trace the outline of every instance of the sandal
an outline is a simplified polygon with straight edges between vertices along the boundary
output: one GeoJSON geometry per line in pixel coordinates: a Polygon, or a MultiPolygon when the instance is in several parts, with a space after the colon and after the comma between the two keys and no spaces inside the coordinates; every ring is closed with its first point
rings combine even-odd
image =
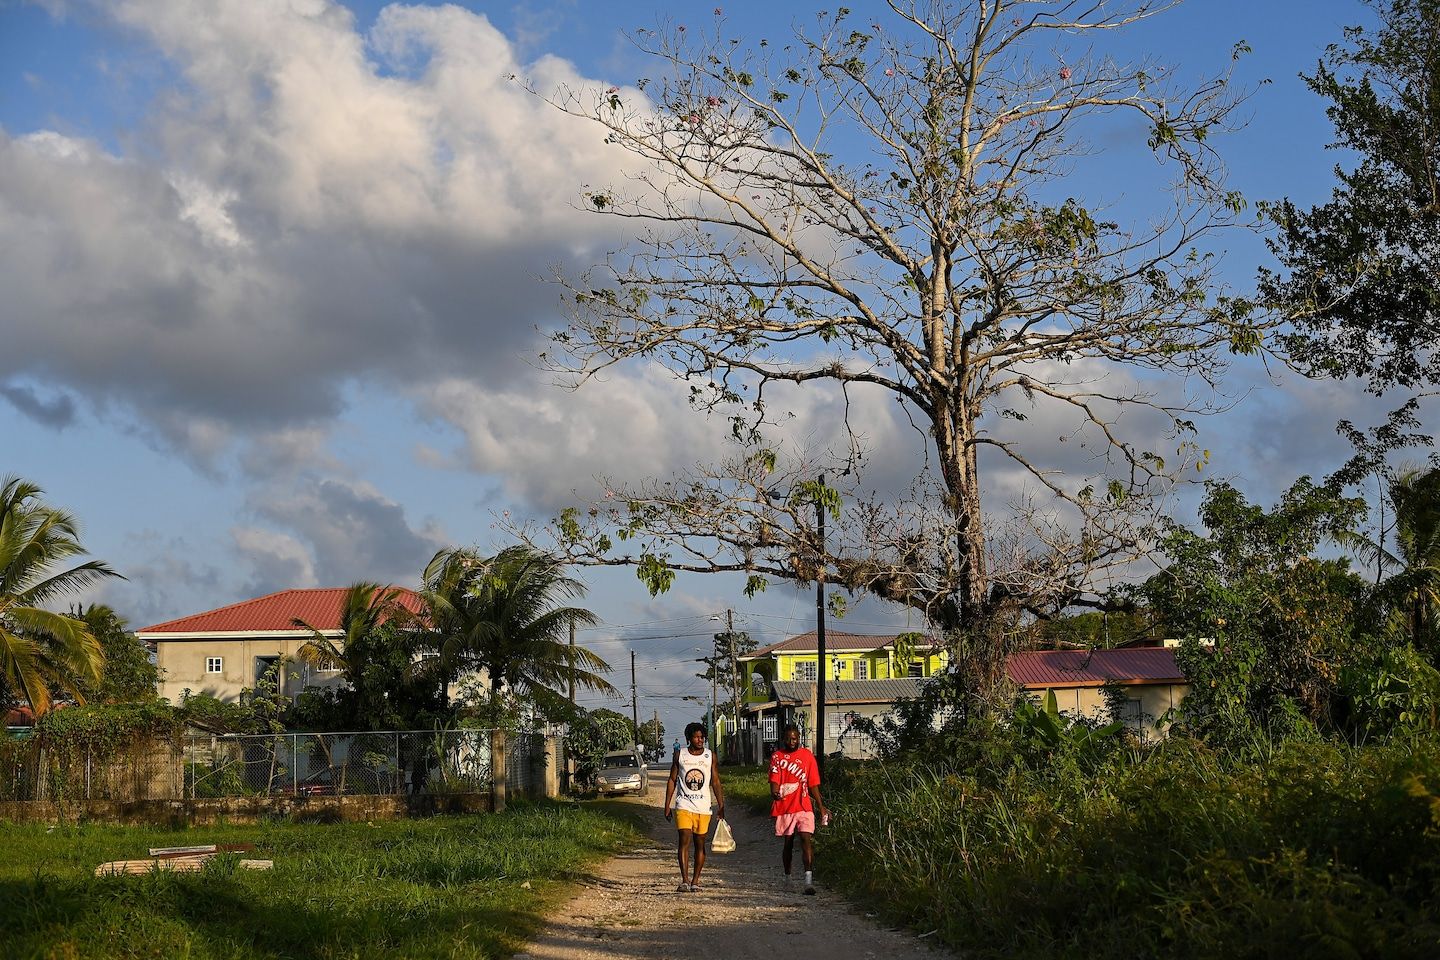
{"type": "Polygon", "coordinates": [[[676,892],[681,893],[686,893],[691,892],[691,886],[687,883],[683,882],[678,885],[676,892]]]}

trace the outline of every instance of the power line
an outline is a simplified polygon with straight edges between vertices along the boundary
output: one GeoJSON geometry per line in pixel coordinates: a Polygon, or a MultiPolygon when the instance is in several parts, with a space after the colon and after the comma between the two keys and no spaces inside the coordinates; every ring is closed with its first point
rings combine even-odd
{"type": "MultiPolygon", "coordinates": [[[[761,619],[795,621],[809,624],[813,620],[807,617],[752,613],[737,613],[737,618],[742,619],[757,618],[761,619]]],[[[892,623],[854,621],[841,621],[847,626],[859,626],[878,627],[893,631],[904,632],[902,628],[898,627],[892,623]]]]}
{"type": "Polygon", "coordinates": [[[701,631],[703,632],[682,633],[641,637],[612,637],[605,639],[587,641],[592,644],[599,643],[623,643],[644,642],[657,640],[676,639],[713,636],[714,631],[701,631]]]}
{"type": "Polygon", "coordinates": [[[673,623],[698,620],[709,621],[719,616],[714,614],[703,614],[683,617],[658,619],[625,624],[612,624],[603,622],[598,624],[581,626],[580,630],[623,629],[638,627],[642,627],[666,623],[673,623]]]}

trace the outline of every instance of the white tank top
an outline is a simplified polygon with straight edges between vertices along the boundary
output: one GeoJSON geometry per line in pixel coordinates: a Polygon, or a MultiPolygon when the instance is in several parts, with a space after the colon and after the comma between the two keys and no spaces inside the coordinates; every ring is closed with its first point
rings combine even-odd
{"type": "Polygon", "coordinates": [[[712,801],[711,783],[712,753],[708,748],[698,755],[691,754],[688,747],[683,747],[678,751],[679,765],[674,804],[675,808],[708,815],[711,811],[712,801]]]}

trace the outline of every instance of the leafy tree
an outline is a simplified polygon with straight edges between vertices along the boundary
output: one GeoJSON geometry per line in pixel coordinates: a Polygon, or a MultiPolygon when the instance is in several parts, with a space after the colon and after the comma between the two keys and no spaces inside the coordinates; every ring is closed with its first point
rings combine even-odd
{"type": "Polygon", "coordinates": [[[575,762],[575,775],[579,782],[588,783],[599,768],[606,752],[626,748],[635,742],[635,728],[631,718],[604,708],[591,711],[579,710],[568,720],[565,740],[567,755],[575,762]]]}
{"type": "Polygon", "coordinates": [[[643,749],[646,755],[655,756],[661,756],[666,752],[665,735],[665,726],[656,716],[641,723],[637,733],[636,741],[643,749]]]}
{"type": "Polygon", "coordinates": [[[92,604],[85,607],[72,607],[69,615],[85,624],[100,646],[104,664],[100,678],[93,681],[83,676],[73,678],[74,687],[86,700],[108,703],[124,703],[148,701],[159,697],[156,688],[160,678],[160,670],[152,661],[146,645],[127,629],[127,623],[108,606],[92,604]]]}
{"type": "MultiPolygon", "coordinates": [[[[716,29],[638,31],[635,41],[663,78],[631,90],[560,90],[549,98],[561,111],[590,120],[638,166],[627,184],[587,189],[585,206],[644,228],[643,243],[566,282],[576,312],[544,360],[575,385],[627,360],[659,364],[688,384],[694,405],[728,415],[742,451],[728,462],[631,487],[607,480],[608,496],[564,515],[547,534],[569,560],[634,566],[653,591],[667,588],[676,570],[744,572],[752,592],[772,578],[835,583],[919,609],[941,629],[982,625],[1008,611],[1099,602],[1097,583],[1148,546],[1158,508],[1152,497],[1206,455],[1190,439],[1203,403],[1168,385],[1217,381],[1232,351],[1258,350],[1263,333],[1240,303],[1213,296],[1213,262],[1196,247],[1206,235],[1238,221],[1243,203],[1224,187],[1212,144],[1238,102],[1223,74],[1187,90],[1155,59],[1123,63],[1098,48],[1115,31],[1146,21],[1167,4],[996,1],[892,6],[881,23],[853,23],[844,8],[786,44],[745,47],[716,29]],[[829,384],[850,405],[880,399],[900,405],[927,452],[908,496],[855,497],[850,508],[814,478],[818,463],[787,460],[767,436],[776,389],[829,384]],[[1084,137],[1125,124],[1141,125],[1177,189],[1146,194],[1162,205],[1121,223],[1107,198],[1083,199],[1068,192],[1075,166],[1092,151],[1084,137]],[[1087,449],[1094,473],[1067,475],[1053,468],[1055,433],[1014,427],[1033,416],[1064,422],[1062,441],[1087,449]],[[991,478],[1011,470],[1031,483],[1009,527],[982,506],[991,478]],[[814,510],[818,506],[836,523],[822,550],[814,510]],[[1150,426],[1143,442],[1121,429],[1144,419],[1150,426]]],[[[844,467],[863,461],[862,437],[852,427],[844,467]]],[[[1001,650],[976,647],[986,669],[998,672],[1001,650]]]]}
{"type": "Polygon", "coordinates": [[[1434,662],[1440,662],[1440,469],[1423,470],[1413,468],[1400,471],[1391,487],[1390,496],[1395,512],[1395,541],[1399,571],[1378,587],[1377,595],[1398,617],[1411,644],[1434,662]]]}
{"type": "Polygon", "coordinates": [[[1343,559],[1320,559],[1314,555],[1322,541],[1339,539],[1350,532],[1365,508],[1363,504],[1303,478],[1292,485],[1272,511],[1251,504],[1228,483],[1211,483],[1200,512],[1204,535],[1173,524],[1164,545],[1168,566],[1137,590],[1156,615],[1164,635],[1185,638],[1177,659],[1192,688],[1180,708],[1185,727],[1217,744],[1244,745],[1260,737],[1314,731],[1316,724],[1329,722],[1343,666],[1352,655],[1351,630],[1368,588],[1343,559]]]}
{"type": "Polygon", "coordinates": [[[587,648],[568,644],[568,630],[573,626],[594,624],[598,620],[589,610],[559,604],[584,595],[584,585],[564,574],[562,564],[554,557],[524,546],[512,546],[489,558],[464,549],[441,550],[426,567],[423,592],[429,634],[426,641],[439,655],[440,667],[448,677],[461,670],[485,671],[494,693],[513,691],[532,701],[543,714],[565,709],[569,703],[560,691],[572,681],[580,688],[614,694],[616,689],[599,674],[610,670],[607,663],[587,648]]]}
{"type": "Polygon", "coordinates": [[[1283,270],[1261,272],[1261,289],[1266,299],[1293,318],[1299,330],[1289,344],[1296,359],[1312,373],[1336,377],[1363,376],[1375,394],[1393,386],[1414,387],[1435,382],[1440,374],[1440,289],[1434,280],[1440,273],[1440,30],[1440,3],[1435,0],[1366,0],[1378,15],[1378,28],[1348,27],[1342,44],[1331,45],[1313,75],[1304,78],[1312,90],[1330,102],[1326,112],[1336,131],[1336,145],[1358,159],[1353,169],[1335,168],[1338,184],[1329,201],[1303,211],[1288,199],[1268,208],[1279,231],[1269,243],[1283,270]]]}
{"type": "Polygon", "coordinates": [[[297,651],[299,659],[311,667],[335,665],[343,671],[350,666],[345,654],[366,635],[375,632],[380,625],[388,620],[408,615],[408,611],[400,602],[401,591],[397,588],[386,588],[374,583],[360,582],[350,586],[343,597],[339,625],[341,636],[338,643],[302,618],[293,618],[293,625],[310,632],[311,636],[297,651]]]}
{"type": "Polygon", "coordinates": [[[1440,727],[1440,669],[1440,632],[1436,629],[1440,610],[1440,469],[1408,467],[1386,472],[1393,527],[1376,538],[1354,535],[1344,544],[1376,568],[1376,581],[1364,608],[1360,636],[1364,641],[1360,654],[1346,668],[1341,680],[1352,705],[1347,725],[1357,736],[1440,727]],[[1387,532],[1393,535],[1394,551],[1387,549],[1387,532]]]}
{"type": "Polygon", "coordinates": [[[1035,629],[1037,643],[1042,646],[1060,646],[1067,645],[1097,648],[1112,648],[1152,634],[1149,611],[1118,610],[1114,611],[1092,611],[1076,614],[1059,616],[1037,623],[1035,629]]]}
{"type": "Polygon", "coordinates": [[[103,648],[84,621],[44,609],[43,605],[118,574],[100,560],[90,560],[59,570],[70,559],[87,554],[79,539],[79,524],[71,514],[42,502],[40,486],[10,476],[0,482],[0,701],[23,701],[41,715],[50,709],[55,691],[64,691],[83,703],[82,682],[99,684],[103,663],[103,648]]]}

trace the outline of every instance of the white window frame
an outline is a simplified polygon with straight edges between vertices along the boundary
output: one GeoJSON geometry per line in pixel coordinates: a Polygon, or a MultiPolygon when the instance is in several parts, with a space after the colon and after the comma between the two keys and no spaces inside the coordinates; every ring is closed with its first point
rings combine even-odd
{"type": "Polygon", "coordinates": [[[815,682],[817,678],[815,661],[811,660],[797,661],[794,667],[793,677],[795,681],[810,682],[815,682]]]}
{"type": "Polygon", "coordinates": [[[869,666],[868,662],[862,659],[854,662],[852,666],[852,679],[859,681],[869,679],[869,666]]]}
{"type": "Polygon", "coordinates": [[[313,668],[316,673],[336,673],[341,672],[341,667],[337,661],[327,657],[320,657],[313,668]]]}
{"type": "Polygon", "coordinates": [[[206,675],[223,674],[223,656],[207,656],[206,661],[206,675]]]}

